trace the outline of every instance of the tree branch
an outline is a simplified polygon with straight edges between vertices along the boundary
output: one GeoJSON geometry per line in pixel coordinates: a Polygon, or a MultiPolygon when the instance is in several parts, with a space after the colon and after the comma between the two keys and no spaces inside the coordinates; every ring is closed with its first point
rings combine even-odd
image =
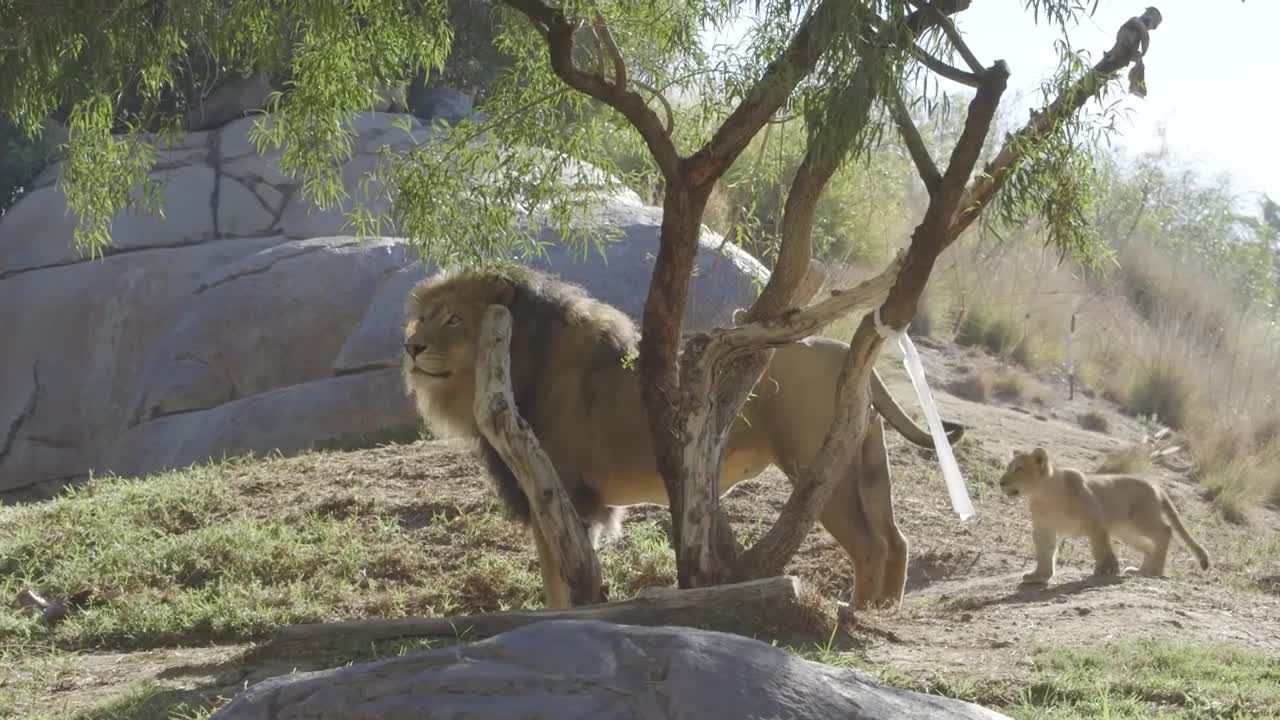
{"type": "Polygon", "coordinates": [[[899,92],[894,92],[887,100],[889,110],[921,178],[930,194],[936,192],[940,186],[942,177],[921,136],[899,92]]]}
{"type": "MultiPolygon", "coordinates": [[[[579,26],[578,22],[566,17],[562,11],[539,0],[502,0],[509,6],[521,12],[537,25],[545,26],[551,66],[558,77],[571,87],[603,102],[621,113],[641,135],[668,183],[679,180],[681,171],[681,159],[673,142],[658,116],[641,95],[609,81],[602,76],[579,69],[574,62],[575,34],[579,26]]],[[[624,83],[626,79],[625,64],[619,53],[615,55],[615,83],[620,77],[624,83]]],[[[610,34],[601,40],[612,47],[612,52],[618,51],[610,34]]]]}
{"type": "Polygon", "coordinates": [[[1148,38],[1145,32],[1126,32],[1125,28],[1133,22],[1131,18],[1121,29],[1113,46],[1094,67],[1040,111],[1032,114],[1032,118],[1024,127],[1008,138],[994,159],[966,191],[959,205],[959,211],[950,226],[947,239],[948,244],[961,234],[982,212],[1005,183],[1013,166],[1022,159],[1027,145],[1054,132],[1059,123],[1079,110],[1092,98],[1098,94],[1114,74],[1141,56],[1141,52],[1148,38]]]}
{"type": "Polygon", "coordinates": [[[851,288],[832,290],[828,298],[802,308],[792,309],[778,316],[752,321],[730,328],[717,328],[690,336],[691,338],[705,337],[707,346],[704,353],[707,357],[720,361],[758,348],[785,345],[810,336],[831,322],[861,308],[872,308],[886,297],[904,263],[905,252],[900,249],[883,271],[851,288]]]}
{"type": "Polygon", "coordinates": [[[856,12],[855,3],[847,0],[825,0],[802,22],[786,48],[766,69],[708,142],[687,160],[690,184],[697,186],[716,180],[724,173],[759,130],[785,102],[799,82],[815,68],[818,61],[856,12]]]}

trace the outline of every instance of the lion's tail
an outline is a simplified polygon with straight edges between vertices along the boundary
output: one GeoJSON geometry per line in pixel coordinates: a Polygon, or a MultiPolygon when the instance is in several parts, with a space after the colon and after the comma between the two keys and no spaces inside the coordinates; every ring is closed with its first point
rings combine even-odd
{"type": "Polygon", "coordinates": [[[1196,556],[1202,570],[1207,570],[1211,564],[1205,549],[1193,539],[1184,525],[1179,513],[1167,495],[1161,492],[1161,505],[1173,528],[1179,537],[1196,556]]]}

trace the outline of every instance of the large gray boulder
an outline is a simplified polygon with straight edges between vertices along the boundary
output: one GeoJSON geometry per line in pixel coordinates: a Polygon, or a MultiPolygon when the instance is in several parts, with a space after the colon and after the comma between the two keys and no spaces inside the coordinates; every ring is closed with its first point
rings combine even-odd
{"type": "MultiPolygon", "coordinates": [[[[341,210],[315,211],[301,199],[296,182],[278,173],[278,152],[257,156],[247,136],[251,117],[204,132],[194,132],[161,153],[155,177],[164,183],[164,218],[124,212],[113,221],[114,248],[105,258],[91,261],[77,253],[70,236],[75,223],[51,171],[0,220],[0,432],[0,501],[43,497],[94,472],[135,475],[248,452],[290,452],[400,429],[417,421],[395,378],[405,293],[432,269],[400,238],[358,240],[347,233],[341,210]]],[[[593,250],[584,257],[556,244],[531,264],[579,283],[639,319],[656,252],[661,212],[629,192],[599,199],[591,221],[618,228],[624,236],[601,256],[593,250]]],[[[766,270],[752,258],[708,231],[703,238],[686,318],[691,328],[724,322],[733,308],[750,303],[766,270]]],[[[432,132],[416,119],[407,132],[395,125],[406,116],[370,112],[357,117],[357,152],[342,171],[350,189],[371,165],[380,147],[423,144],[432,132]]]]}
{"type": "Polygon", "coordinates": [[[212,716],[212,720],[384,720],[434,718],[501,720],[679,720],[895,720],[901,719],[1004,720],[1008,717],[971,703],[882,686],[864,673],[803,660],[763,642],[731,634],[681,627],[638,627],[592,621],[562,620],[533,624],[480,642],[322,671],[279,676],[250,687],[212,716]]]}

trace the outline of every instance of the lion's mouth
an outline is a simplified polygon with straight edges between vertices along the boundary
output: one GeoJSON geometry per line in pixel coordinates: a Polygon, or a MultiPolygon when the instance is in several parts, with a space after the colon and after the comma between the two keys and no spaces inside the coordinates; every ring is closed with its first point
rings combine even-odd
{"type": "Polygon", "coordinates": [[[432,372],[414,366],[412,373],[435,379],[444,379],[451,376],[452,372],[448,371],[438,372],[432,372]]]}

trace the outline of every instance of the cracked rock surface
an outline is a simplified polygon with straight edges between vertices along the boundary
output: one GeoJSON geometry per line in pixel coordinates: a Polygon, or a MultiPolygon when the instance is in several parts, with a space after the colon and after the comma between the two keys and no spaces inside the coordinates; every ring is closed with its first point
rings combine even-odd
{"type": "MultiPolygon", "coordinates": [[[[319,211],[303,201],[296,182],[278,173],[278,151],[257,156],[247,136],[254,120],[246,117],[209,130],[189,133],[170,149],[160,148],[154,177],[163,184],[163,217],[123,212],[112,221],[113,249],[97,261],[80,256],[71,239],[76,216],[69,212],[54,167],[41,174],[30,191],[0,219],[0,411],[0,502],[44,497],[93,473],[135,475],[247,452],[290,452],[414,425],[415,414],[396,377],[404,297],[413,284],[433,270],[399,237],[358,240],[345,234],[344,208],[319,211]]],[[[639,319],[658,244],[661,211],[623,192],[591,208],[595,221],[620,228],[625,236],[602,257],[552,246],[533,266],[560,274],[639,319]]],[[[767,271],[750,256],[707,232],[692,282],[686,328],[727,322],[731,310],[750,302],[767,271]]],[[[430,138],[432,120],[385,112],[358,115],[356,153],[342,170],[351,191],[381,147],[419,144],[430,138]],[[408,118],[408,132],[396,126],[408,118]]]]}
{"type": "Polygon", "coordinates": [[[479,642],[322,671],[279,676],[250,687],[212,716],[210,720],[390,720],[416,718],[483,718],[487,720],[747,720],[883,720],[898,719],[1008,720],[1006,716],[967,702],[882,686],[859,671],[829,666],[798,658],[763,642],[736,635],[682,627],[644,627],[575,620],[556,620],[533,624],[479,642]]]}

